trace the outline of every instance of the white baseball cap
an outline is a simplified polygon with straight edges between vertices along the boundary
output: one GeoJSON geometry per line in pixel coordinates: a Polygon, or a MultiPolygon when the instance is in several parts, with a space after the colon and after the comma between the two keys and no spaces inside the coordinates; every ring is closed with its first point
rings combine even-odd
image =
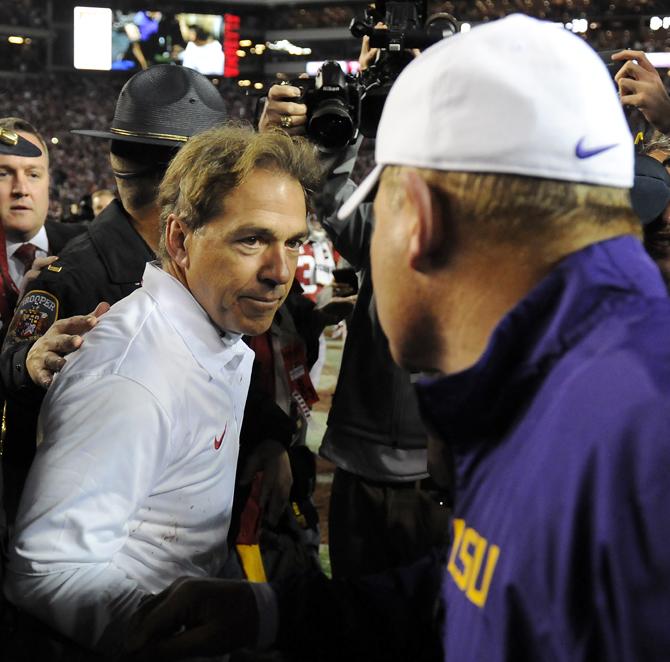
{"type": "Polygon", "coordinates": [[[588,44],[559,25],[515,14],[438,42],[401,71],[387,98],[378,128],[375,153],[376,167],[338,211],[338,218],[345,219],[368,196],[386,165],[399,165],[441,170],[515,174],[625,188],[633,185],[634,150],[632,137],[612,80],[602,60],[588,44]]]}

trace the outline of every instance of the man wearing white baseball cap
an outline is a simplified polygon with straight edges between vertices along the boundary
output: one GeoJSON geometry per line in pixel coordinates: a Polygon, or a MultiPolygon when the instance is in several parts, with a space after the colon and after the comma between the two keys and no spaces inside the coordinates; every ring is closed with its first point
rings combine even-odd
{"type": "MultiPolygon", "coordinates": [[[[554,25],[513,15],[434,45],[402,72],[388,97],[378,132],[375,170],[340,214],[350,214],[378,182],[371,259],[379,315],[394,357],[402,366],[438,374],[418,385],[419,403],[433,438],[428,460],[435,480],[454,486],[453,537],[442,581],[434,582],[443,606],[442,653],[414,647],[433,632],[420,622],[430,604],[430,562],[410,573],[348,583],[312,578],[275,588],[255,586],[258,628],[266,637],[269,609],[263,599],[278,602],[280,647],[299,653],[296,659],[503,661],[663,660],[670,649],[670,569],[669,470],[670,306],[662,279],[640,244],[639,224],[630,207],[628,190],[633,182],[633,143],[608,73],[597,55],[580,39],[554,25]]],[[[140,616],[132,647],[152,650],[189,641],[193,651],[212,650],[212,636],[199,634],[216,623],[217,650],[240,645],[240,631],[230,624],[236,602],[253,591],[245,585],[185,582],[156,598],[140,616]]]]}

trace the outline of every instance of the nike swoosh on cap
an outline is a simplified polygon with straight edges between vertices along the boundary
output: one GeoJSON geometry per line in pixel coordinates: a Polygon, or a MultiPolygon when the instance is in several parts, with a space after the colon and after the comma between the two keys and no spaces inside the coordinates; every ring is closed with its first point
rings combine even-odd
{"type": "Polygon", "coordinates": [[[585,159],[589,158],[616,147],[618,143],[590,148],[586,148],[583,144],[586,138],[587,137],[582,137],[578,142],[575,149],[575,156],[580,159],[585,159]]]}

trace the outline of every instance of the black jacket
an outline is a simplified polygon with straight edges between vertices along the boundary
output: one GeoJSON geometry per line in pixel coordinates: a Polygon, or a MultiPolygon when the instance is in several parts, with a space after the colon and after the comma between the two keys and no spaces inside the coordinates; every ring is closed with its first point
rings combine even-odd
{"type": "Polygon", "coordinates": [[[364,203],[349,217],[341,222],[334,212],[357,188],[349,178],[356,157],[355,148],[350,148],[339,165],[332,169],[327,180],[324,196],[333,196],[329,213],[325,210],[322,222],[336,249],[358,272],[360,282],[357,302],[349,322],[336,389],[328,419],[328,427],[319,453],[333,462],[340,468],[370,480],[389,482],[410,482],[427,477],[427,440],[410,374],[395,364],[377,316],[370,269],[370,244],[374,223],[372,204],[364,203]]]}
{"type": "MultiPolygon", "coordinates": [[[[49,247],[49,255],[58,255],[70,240],[86,231],[86,225],[82,223],[63,223],[47,219],[45,226],[49,247]]],[[[20,370],[15,370],[11,361],[0,362],[0,386],[4,398],[4,393],[24,389],[32,384],[24,368],[25,360],[23,360],[20,370]]]]}
{"type": "Polygon", "coordinates": [[[101,300],[112,304],[123,298],[139,287],[146,263],[155,259],[154,253],[132,226],[130,218],[119,202],[115,200],[95,219],[88,226],[86,232],[68,244],[67,249],[59,254],[60,258],[56,265],[60,270],[46,270],[35,280],[31,289],[49,292],[57,298],[59,305],[58,318],[90,313],[101,300]]]}
{"type": "Polygon", "coordinates": [[[50,255],[59,255],[61,251],[65,248],[69,241],[86,231],[86,224],[82,223],[64,223],[51,220],[47,220],[44,227],[47,235],[50,255]]]}

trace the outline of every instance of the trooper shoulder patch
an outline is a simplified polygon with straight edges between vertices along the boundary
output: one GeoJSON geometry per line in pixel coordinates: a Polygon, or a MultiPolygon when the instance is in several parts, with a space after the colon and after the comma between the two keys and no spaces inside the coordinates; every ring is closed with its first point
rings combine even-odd
{"type": "Polygon", "coordinates": [[[16,309],[8,330],[4,346],[16,344],[23,341],[35,339],[42,336],[58,318],[59,301],[53,294],[40,290],[31,290],[23,297],[16,309]]]}

